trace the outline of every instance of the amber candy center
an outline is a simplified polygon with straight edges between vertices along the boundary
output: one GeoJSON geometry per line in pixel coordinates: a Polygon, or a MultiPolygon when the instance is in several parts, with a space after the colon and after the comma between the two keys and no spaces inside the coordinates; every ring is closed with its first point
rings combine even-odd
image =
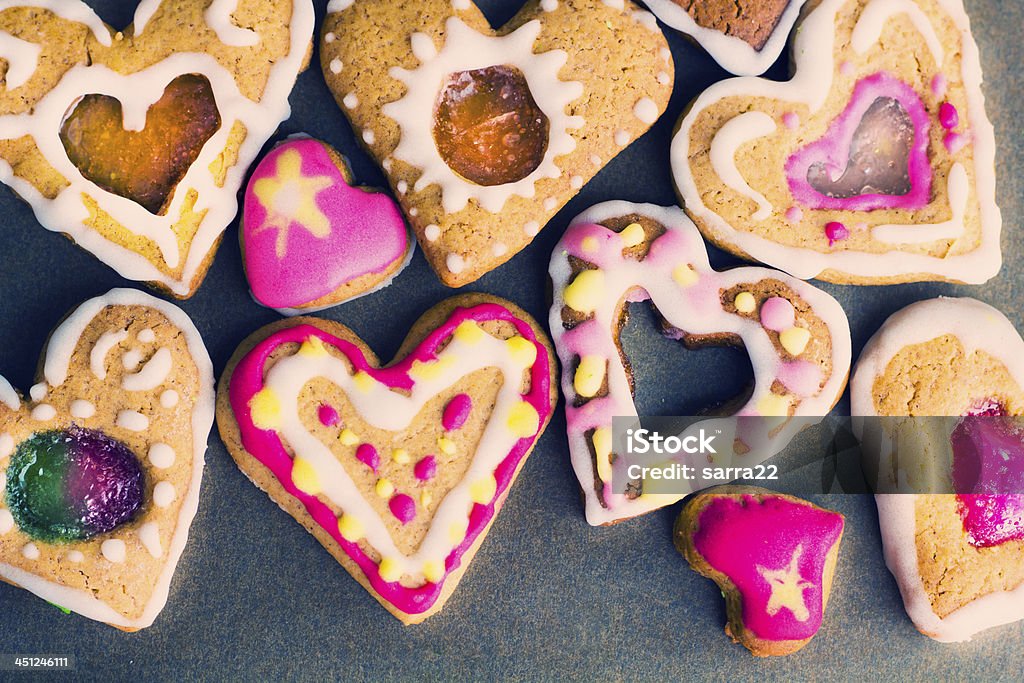
{"type": "Polygon", "coordinates": [[[189,74],[177,77],[169,83],[160,99],[150,107],[142,131],[125,130],[121,101],[109,96],[93,94],[82,97],[61,127],[60,137],[69,159],[87,179],[106,190],[136,202],[152,214],[164,214],[174,189],[198,157],[204,144],[220,127],[221,119],[210,83],[204,76],[189,74]]]}
{"type": "Polygon", "coordinates": [[[549,141],[549,120],[534,99],[524,74],[514,66],[501,65],[448,74],[437,100],[433,136],[439,153],[451,169],[471,182],[485,186],[493,186],[516,182],[530,175],[542,163],[549,141]]]}

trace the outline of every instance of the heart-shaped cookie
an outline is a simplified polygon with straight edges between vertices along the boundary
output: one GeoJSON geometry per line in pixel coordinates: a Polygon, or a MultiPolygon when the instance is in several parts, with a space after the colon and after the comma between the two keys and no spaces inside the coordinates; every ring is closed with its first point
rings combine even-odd
{"type": "Polygon", "coordinates": [[[716,582],[726,598],[728,620],[725,632],[757,656],[780,656],[796,652],[810,642],[821,627],[835,572],[844,525],[844,516],[798,498],[754,487],[719,487],[698,495],[687,502],[674,526],[674,543],[694,570],[716,582]]]}
{"type": "Polygon", "coordinates": [[[666,24],[690,36],[702,47],[725,69],[737,75],[758,75],[770,68],[779,56],[806,0],[643,0],[653,13],[666,24]]]}
{"type": "Polygon", "coordinates": [[[383,193],[354,186],[351,173],[343,157],[324,142],[303,136],[296,136],[279,145],[261,160],[251,176],[245,195],[240,235],[246,272],[254,299],[287,315],[324,309],[386,286],[410,260],[414,243],[395,201],[383,193]]]}
{"type": "Polygon", "coordinates": [[[480,294],[449,299],[425,314],[412,328],[394,363],[382,368],[372,353],[352,331],[336,322],[302,317],[269,325],[243,342],[226,369],[218,392],[218,423],[224,442],[244,473],[309,531],[385,608],[405,623],[418,623],[442,608],[486,535],[523,463],[547,424],[555,404],[553,355],[544,333],[527,314],[508,302],[480,294]]]}
{"type": "Polygon", "coordinates": [[[719,82],[701,94],[683,118],[672,143],[672,173],[686,209],[707,239],[736,254],[780,268],[796,276],[852,284],[882,284],[930,280],[982,283],[995,275],[1000,267],[1001,216],[995,201],[994,134],[985,112],[979,56],[961,0],[822,0],[801,21],[794,47],[795,77],[784,84],[751,77],[719,82]]]}
{"type": "MultiPolygon", "coordinates": [[[[680,209],[616,202],[597,205],[576,218],[554,250],[550,267],[554,295],[549,324],[563,370],[562,382],[572,463],[584,493],[587,519],[592,524],[610,524],[674,503],[690,491],[672,494],[645,490],[649,482],[622,478],[629,470],[615,465],[620,458],[612,436],[612,417],[636,417],[632,379],[619,339],[627,303],[649,299],[664,321],[665,332],[691,345],[714,343],[744,345],[753,366],[755,384],[752,394],[739,404],[738,416],[778,417],[782,420],[705,420],[706,431],[722,430],[717,442],[733,445],[707,457],[720,466],[753,466],[780,451],[800,429],[812,423],[807,418],[821,418],[829,412],[845,388],[850,365],[851,343],[847,319],[840,305],[825,292],[779,272],[761,268],[738,268],[719,273],[711,268],[701,235],[680,209]]],[[[694,491],[709,484],[695,479],[694,491]]]]}
{"type": "Polygon", "coordinates": [[[324,25],[320,56],[327,84],[368,150],[381,163],[430,264],[445,284],[456,287],[472,282],[524,249],[557,211],[624,147],[644,133],[662,115],[671,93],[674,73],[671,54],[653,16],[626,0],[531,0],[503,27],[495,31],[471,0],[424,0],[420,2],[394,2],[390,0],[332,0],[324,25]],[[365,36],[377,36],[376,48],[368,51],[365,36]]]}
{"type": "Polygon", "coordinates": [[[41,0],[0,1],[0,59],[8,65],[0,90],[0,179],[31,205],[40,223],[49,230],[62,232],[127,278],[144,281],[181,298],[190,296],[203,280],[223,231],[237,213],[237,194],[247,168],[270,135],[289,114],[288,95],[309,54],[314,14],[310,0],[144,0],[137,8],[133,25],[124,32],[113,32],[80,0],[57,3],[41,0]]]}
{"type": "MultiPolygon", "coordinates": [[[[957,462],[973,431],[978,443],[993,437],[999,416],[1024,415],[1024,341],[1005,315],[977,300],[940,298],[913,304],[891,316],[865,347],[851,382],[851,409],[854,415],[869,417],[906,416],[920,418],[915,426],[920,435],[919,448],[879,452],[880,472],[877,500],[886,562],[898,582],[908,614],[921,632],[944,643],[967,640],[981,630],[1024,618],[1024,501],[1018,481],[1005,481],[1014,464],[1002,457],[977,460],[974,475],[965,481],[957,470],[957,462]],[[983,489],[997,481],[996,494],[971,494],[976,484],[983,489]],[[974,419],[940,421],[933,417],[949,415],[974,419]]],[[[1021,453],[1019,433],[1010,453],[1021,453]]]]}
{"type": "Polygon", "coordinates": [[[208,435],[213,423],[214,393],[212,366],[199,333],[186,315],[175,306],[135,290],[120,289],[83,303],[50,335],[38,379],[25,402],[4,378],[0,379],[0,578],[74,612],[130,632],[149,626],[162,609],[197,507],[208,435]]]}

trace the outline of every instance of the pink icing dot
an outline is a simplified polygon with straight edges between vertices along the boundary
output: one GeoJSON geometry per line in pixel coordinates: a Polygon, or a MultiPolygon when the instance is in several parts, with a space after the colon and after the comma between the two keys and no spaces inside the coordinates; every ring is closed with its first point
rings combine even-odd
{"type": "Polygon", "coordinates": [[[376,475],[379,465],[379,455],[377,450],[372,444],[364,443],[358,446],[355,455],[358,460],[370,468],[376,475]]]}
{"type": "Polygon", "coordinates": [[[472,408],[472,399],[466,394],[458,394],[449,401],[444,410],[442,418],[442,426],[447,431],[452,431],[460,428],[464,425],[468,418],[472,408]]]}
{"type": "Polygon", "coordinates": [[[940,98],[944,97],[947,91],[947,81],[944,74],[939,73],[932,79],[931,86],[931,90],[935,97],[940,98]]]}
{"type": "Polygon", "coordinates": [[[944,144],[950,154],[955,154],[968,144],[968,136],[959,133],[949,132],[944,136],[944,144]]]}
{"type": "Polygon", "coordinates": [[[408,523],[414,519],[416,515],[416,507],[415,503],[411,497],[405,494],[395,494],[389,501],[389,508],[393,515],[404,525],[408,523]]]}
{"type": "Polygon", "coordinates": [[[788,129],[792,130],[796,129],[799,125],[800,121],[799,116],[792,112],[787,112],[783,114],[782,119],[783,125],[788,129]]]}
{"type": "Polygon", "coordinates": [[[851,76],[854,72],[854,68],[852,64],[848,61],[843,61],[840,66],[840,71],[843,76],[851,76]]]}
{"type": "Polygon", "coordinates": [[[959,124],[959,115],[958,111],[954,105],[948,102],[944,102],[940,107],[939,112],[939,121],[941,126],[947,130],[955,129],[959,124]]]}
{"type": "Polygon", "coordinates": [[[849,237],[849,230],[843,223],[834,221],[828,223],[825,227],[825,234],[829,241],[830,246],[849,237]]]}
{"type": "Polygon", "coordinates": [[[764,302],[761,308],[760,315],[760,319],[763,326],[768,329],[773,331],[780,332],[793,327],[795,320],[795,310],[793,306],[787,299],[779,297],[773,297],[764,302]]]}
{"type": "Polygon", "coordinates": [[[414,466],[414,474],[416,478],[422,481],[428,481],[432,479],[436,476],[437,471],[436,458],[432,455],[428,455],[417,462],[414,466]]]}
{"type": "Polygon", "coordinates": [[[336,410],[331,406],[327,404],[320,404],[318,411],[318,416],[321,423],[326,426],[337,426],[340,422],[340,418],[336,410]]]}
{"type": "Polygon", "coordinates": [[[792,206],[786,211],[785,216],[786,220],[792,223],[797,223],[801,221],[803,217],[803,213],[802,209],[796,206],[792,206]]]}

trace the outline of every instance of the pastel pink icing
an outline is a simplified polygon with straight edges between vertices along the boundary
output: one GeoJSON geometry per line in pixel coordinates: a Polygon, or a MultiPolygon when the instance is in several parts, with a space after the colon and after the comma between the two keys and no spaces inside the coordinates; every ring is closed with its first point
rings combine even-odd
{"type": "Polygon", "coordinates": [[[741,597],[743,625],[759,638],[772,641],[809,639],[819,630],[823,616],[823,575],[828,554],[839,542],[844,525],[843,517],[837,513],[794,502],[775,495],[759,502],[755,496],[745,495],[739,500],[727,497],[716,497],[701,511],[693,540],[695,548],[711,567],[725,574],[736,587],[741,597]],[[785,570],[792,565],[798,570],[793,580],[802,582],[801,600],[807,611],[806,619],[800,620],[789,607],[784,606],[769,614],[773,587],[763,574],[785,570]]]}
{"type": "Polygon", "coordinates": [[[778,332],[781,332],[794,326],[795,322],[795,310],[791,302],[784,298],[780,297],[772,297],[765,301],[762,305],[760,312],[760,319],[763,326],[767,329],[778,332]]]}
{"type": "Polygon", "coordinates": [[[805,206],[815,209],[866,211],[878,209],[920,209],[930,201],[932,172],[928,154],[930,119],[920,97],[910,86],[888,74],[881,72],[858,81],[846,108],[831,124],[823,138],[806,146],[790,157],[786,165],[789,188],[796,201],[805,206]],[[861,122],[871,105],[881,96],[898,100],[910,118],[914,127],[913,143],[909,152],[907,167],[911,188],[905,195],[864,194],[846,198],[830,197],[818,192],[808,181],[808,170],[818,162],[834,169],[845,169],[849,160],[854,136],[861,122]]]}
{"type": "Polygon", "coordinates": [[[365,553],[358,543],[349,542],[340,535],[336,515],[323,501],[298,489],[290,477],[292,460],[276,432],[257,428],[253,423],[249,403],[251,398],[264,387],[263,377],[271,354],[283,344],[300,344],[313,336],[334,347],[348,359],[355,371],[365,372],[379,382],[396,389],[409,390],[416,384],[409,372],[413,363],[435,360],[437,351],[449,340],[460,323],[470,320],[480,323],[496,320],[511,323],[518,333],[537,347],[537,358],[531,369],[530,391],[521,398],[533,406],[543,424],[550,414],[550,367],[546,349],[537,339],[531,325],[500,305],[489,303],[455,310],[448,319],[427,336],[409,355],[391,366],[380,368],[371,365],[357,346],[309,325],[300,325],[281,330],[261,342],[240,361],[231,377],[229,391],[230,404],[240,429],[243,447],[276,476],[286,491],[301,502],[312,517],[359,567],[375,591],[384,599],[407,614],[419,614],[429,609],[439,597],[447,576],[461,564],[462,558],[495,515],[520,463],[535,442],[537,435],[518,440],[494,471],[498,494],[489,505],[474,504],[470,512],[466,537],[445,559],[445,577],[437,582],[411,588],[382,579],[377,563],[365,553]]]}
{"type": "MultiPolygon", "coordinates": [[[[409,248],[409,237],[403,217],[395,202],[385,194],[365,191],[349,185],[322,143],[313,138],[291,139],[275,148],[256,166],[245,192],[241,235],[246,273],[253,295],[259,303],[272,308],[299,308],[337,290],[346,283],[368,274],[383,272],[404,258],[409,248]],[[297,152],[301,158],[302,178],[327,179],[318,182],[328,185],[315,194],[315,205],[329,221],[328,233],[319,235],[294,218],[290,221],[273,217],[253,191],[257,183],[263,179],[278,180],[278,160],[287,152],[297,152]],[[287,230],[283,242],[280,234],[282,229],[287,230]]],[[[302,193],[283,191],[291,197],[302,193]]]]}

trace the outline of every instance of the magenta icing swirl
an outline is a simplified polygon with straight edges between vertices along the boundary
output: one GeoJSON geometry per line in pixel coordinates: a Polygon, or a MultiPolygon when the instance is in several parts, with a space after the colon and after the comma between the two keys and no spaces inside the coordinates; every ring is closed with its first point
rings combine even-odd
{"type": "Polygon", "coordinates": [[[413,352],[393,365],[381,368],[370,365],[358,347],[310,325],[301,325],[281,330],[261,342],[238,363],[230,379],[229,397],[245,449],[271,471],[289,494],[299,500],[313,518],[360,568],[375,591],[384,599],[406,614],[417,614],[427,611],[440,596],[446,577],[461,565],[463,556],[495,515],[520,462],[532,446],[538,435],[520,439],[494,470],[498,493],[489,505],[474,504],[470,512],[465,539],[454,548],[445,560],[445,578],[413,589],[380,577],[377,564],[356,544],[346,540],[340,535],[336,516],[324,502],[299,490],[291,479],[292,461],[275,431],[258,429],[253,423],[249,406],[251,397],[263,388],[264,371],[272,353],[283,344],[300,344],[313,336],[333,346],[347,358],[355,371],[364,371],[379,382],[396,389],[409,390],[416,384],[409,374],[413,363],[433,360],[440,349],[452,336],[456,327],[467,320],[483,323],[489,321],[504,321],[513,324],[518,333],[537,347],[537,358],[531,369],[531,389],[522,398],[536,409],[542,425],[550,414],[550,369],[547,349],[538,340],[530,325],[499,304],[488,303],[456,309],[446,321],[428,335],[413,352]]]}
{"type": "Polygon", "coordinates": [[[931,198],[932,171],[928,156],[930,118],[919,96],[909,85],[881,71],[859,81],[845,110],[834,120],[823,138],[805,147],[790,157],[786,164],[789,188],[795,200],[804,206],[816,209],[862,211],[881,209],[919,209],[927,205],[931,198]],[[893,195],[869,193],[845,198],[827,196],[817,191],[808,181],[808,172],[814,164],[823,163],[829,168],[846,169],[850,156],[854,137],[866,113],[878,98],[892,98],[899,102],[913,123],[914,133],[907,161],[910,191],[902,195],[893,195]]]}
{"type": "Polygon", "coordinates": [[[472,410],[472,399],[465,393],[454,396],[444,408],[442,419],[442,426],[447,431],[452,431],[460,429],[466,422],[472,410]]]}
{"type": "Polygon", "coordinates": [[[409,247],[409,236],[404,220],[395,202],[385,194],[366,191],[348,184],[323,143],[312,138],[292,139],[274,148],[256,167],[245,191],[241,234],[246,273],[254,297],[263,305],[275,308],[292,308],[304,306],[337,290],[345,284],[365,275],[383,272],[403,259],[409,247]],[[257,190],[268,186],[280,185],[281,201],[289,216],[275,215],[266,207],[257,190]],[[278,166],[285,154],[297,154],[301,160],[299,180],[310,184],[297,187],[295,178],[283,176],[278,166]],[[303,201],[313,202],[305,208],[322,216],[315,225],[303,224],[297,206],[303,201]]]}
{"type": "Polygon", "coordinates": [[[822,622],[824,601],[823,578],[827,556],[839,541],[844,525],[842,515],[805,504],[799,504],[778,496],[770,496],[761,501],[751,495],[744,495],[741,500],[723,496],[716,497],[700,512],[698,528],[693,537],[694,547],[711,567],[727,576],[739,592],[742,600],[742,618],[744,626],[762,640],[807,640],[818,631],[822,622]],[[771,579],[796,585],[796,600],[780,600],[783,590],[776,588],[774,601],[771,579]]]}

